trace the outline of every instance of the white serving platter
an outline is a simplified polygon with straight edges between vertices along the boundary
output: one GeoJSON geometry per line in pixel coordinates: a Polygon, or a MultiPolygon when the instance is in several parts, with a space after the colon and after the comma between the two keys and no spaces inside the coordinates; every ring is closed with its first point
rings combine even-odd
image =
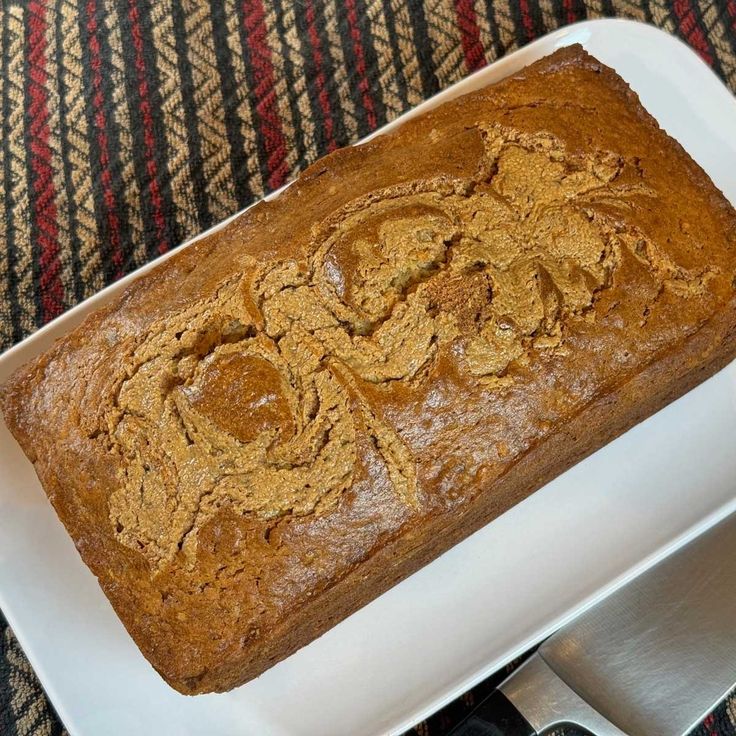
{"type": "MultiPolygon", "coordinates": [[[[147,664],[123,628],[50,507],[32,469],[0,421],[0,604],[71,736],[127,736],[134,733],[162,736],[372,736],[403,731],[541,640],[562,622],[736,508],[736,363],[571,470],[260,678],[227,694],[185,697],[171,690],[147,664]]],[[[451,87],[383,130],[432,105],[498,80],[562,46],[579,42],[628,81],[660,123],[698,161],[732,202],[736,202],[736,102],[704,63],[682,43],[656,29],[628,21],[603,20],[580,23],[548,35],[451,87]]],[[[0,380],[130,283],[129,276],[78,306],[0,357],[0,380]]]]}

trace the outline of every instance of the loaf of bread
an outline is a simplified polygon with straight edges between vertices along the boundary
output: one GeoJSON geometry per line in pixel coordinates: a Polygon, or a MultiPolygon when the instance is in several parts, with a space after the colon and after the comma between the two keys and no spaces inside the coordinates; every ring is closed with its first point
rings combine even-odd
{"type": "Polygon", "coordinates": [[[244,683],[308,642],[590,453],[722,367],[736,353],[736,216],[727,201],[679,145],[663,132],[620,77],[577,47],[563,49],[496,85],[445,104],[364,145],[335,152],[315,164],[274,201],[257,205],[223,229],[166,261],[12,377],[0,394],[5,421],[33,463],[56,512],[139,648],[170,685],[185,694],[222,691],[244,683]]]}

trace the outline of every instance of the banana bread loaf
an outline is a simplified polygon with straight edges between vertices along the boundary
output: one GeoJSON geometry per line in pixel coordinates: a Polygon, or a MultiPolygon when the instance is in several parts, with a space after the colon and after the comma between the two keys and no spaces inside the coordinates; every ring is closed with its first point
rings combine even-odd
{"type": "Polygon", "coordinates": [[[8,380],[0,395],[4,419],[30,459],[58,515],[137,645],[169,684],[185,694],[227,690],[258,675],[608,441],[722,367],[735,353],[736,216],[727,201],[677,143],[665,134],[618,75],[576,47],[563,49],[496,85],[445,104],[364,145],[335,152],[311,166],[280,198],[253,207],[227,227],[166,261],[8,380]]]}

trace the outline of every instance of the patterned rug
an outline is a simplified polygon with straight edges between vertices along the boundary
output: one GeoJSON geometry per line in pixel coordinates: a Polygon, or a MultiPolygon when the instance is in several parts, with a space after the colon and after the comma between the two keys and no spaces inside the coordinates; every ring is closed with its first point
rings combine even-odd
{"type": "MultiPolygon", "coordinates": [[[[649,22],[681,37],[697,51],[732,90],[736,89],[736,0],[714,3],[698,1],[573,0],[254,0],[5,0],[0,11],[0,99],[3,134],[0,146],[0,349],[7,348],[99,289],[283,184],[320,155],[352,142],[473,71],[557,27],[586,18],[617,16],[649,22]]],[[[0,734],[28,736],[63,733],[11,631],[0,616],[0,734]]],[[[423,736],[442,734],[491,686],[487,682],[414,730],[423,736]]],[[[698,734],[736,734],[736,698],[730,698],[699,729],[698,734]]]]}

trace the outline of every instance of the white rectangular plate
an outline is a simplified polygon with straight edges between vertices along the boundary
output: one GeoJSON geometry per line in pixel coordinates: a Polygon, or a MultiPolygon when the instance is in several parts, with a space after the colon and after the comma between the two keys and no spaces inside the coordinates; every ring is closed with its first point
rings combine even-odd
{"type": "MultiPolygon", "coordinates": [[[[123,628],[50,507],[32,469],[0,422],[0,605],[72,736],[126,736],[135,732],[160,736],[253,734],[273,736],[365,736],[401,732],[542,639],[558,625],[736,507],[736,365],[731,365],[695,390],[583,462],[260,678],[227,694],[187,698],[171,690],[147,664],[123,628]]],[[[681,142],[731,200],[736,202],[736,103],[710,70],[683,44],[658,30],[629,21],[585,22],[550,34],[452,87],[408,115],[500,79],[564,45],[579,42],[628,81],[663,127],[681,142]]],[[[130,283],[130,276],[67,313],[0,358],[0,380],[130,283]]]]}

